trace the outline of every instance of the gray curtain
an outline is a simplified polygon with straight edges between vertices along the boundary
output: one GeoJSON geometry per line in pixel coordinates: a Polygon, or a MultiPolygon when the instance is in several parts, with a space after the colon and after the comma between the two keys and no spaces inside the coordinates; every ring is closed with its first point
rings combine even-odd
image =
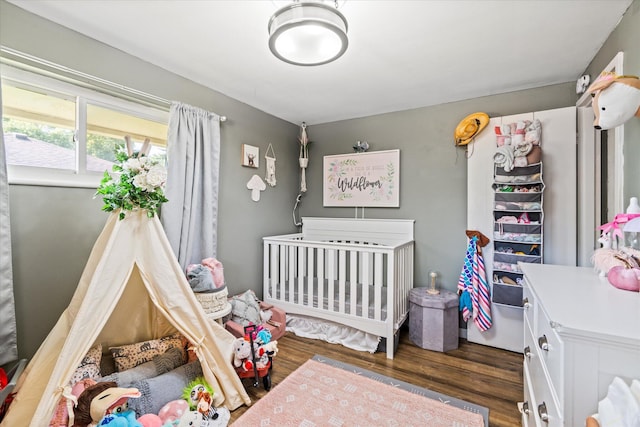
{"type": "MultiPolygon", "coordinates": [[[[9,200],[9,188],[7,176],[7,166],[2,124],[2,112],[0,108],[0,366],[18,358],[15,310],[13,290],[12,259],[9,200]]],[[[0,89],[0,107],[2,104],[2,94],[0,89]]]]}
{"type": "Polygon", "coordinates": [[[191,106],[175,102],[171,104],[167,144],[168,172],[165,196],[170,200],[162,206],[161,221],[173,249],[183,270],[191,263],[199,263],[204,258],[216,256],[217,244],[217,220],[220,152],[220,117],[213,113],[191,106]]]}

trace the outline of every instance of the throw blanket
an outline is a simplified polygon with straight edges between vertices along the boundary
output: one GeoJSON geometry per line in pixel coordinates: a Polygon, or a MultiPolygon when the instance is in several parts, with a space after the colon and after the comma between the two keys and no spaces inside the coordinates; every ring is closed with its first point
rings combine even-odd
{"type": "Polygon", "coordinates": [[[514,155],[513,148],[509,145],[505,145],[498,147],[494,156],[494,161],[498,166],[503,167],[506,172],[513,170],[514,164],[514,155]]]}
{"type": "Polygon", "coordinates": [[[484,260],[478,249],[478,237],[474,236],[469,239],[469,243],[458,284],[458,290],[461,292],[460,297],[460,311],[462,311],[463,319],[467,322],[471,317],[480,331],[488,330],[492,324],[491,314],[490,291],[486,278],[486,274],[484,260]]]}

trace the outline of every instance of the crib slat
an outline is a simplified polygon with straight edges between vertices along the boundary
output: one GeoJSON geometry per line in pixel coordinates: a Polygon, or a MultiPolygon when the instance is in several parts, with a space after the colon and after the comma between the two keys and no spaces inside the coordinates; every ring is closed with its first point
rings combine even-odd
{"type": "Polygon", "coordinates": [[[307,301],[306,305],[313,308],[314,284],[314,247],[308,247],[308,255],[307,260],[308,272],[307,279],[308,277],[307,286],[307,301]]]}
{"type": "Polygon", "coordinates": [[[297,293],[298,299],[297,303],[301,305],[305,304],[304,303],[304,280],[306,268],[305,267],[306,263],[304,247],[300,246],[298,248],[298,288],[297,293]]]}
{"type": "Polygon", "coordinates": [[[317,255],[317,269],[318,281],[317,279],[318,293],[317,308],[324,309],[324,271],[325,265],[324,267],[325,250],[322,248],[318,248],[317,255]]]}
{"type": "Polygon", "coordinates": [[[278,299],[284,301],[285,299],[286,273],[287,275],[286,265],[287,267],[286,252],[286,245],[279,245],[279,275],[278,279],[279,289],[279,295],[278,299]]]}
{"type": "Polygon", "coordinates": [[[295,246],[289,246],[288,255],[289,272],[288,281],[288,294],[286,297],[286,301],[294,303],[295,301],[295,297],[294,293],[295,287],[295,270],[296,266],[295,259],[295,246]]]}
{"type": "Polygon", "coordinates": [[[346,271],[346,250],[338,250],[339,255],[338,270],[339,289],[338,296],[339,294],[338,309],[339,313],[345,313],[345,293],[346,271]]]}
{"type": "Polygon", "coordinates": [[[328,307],[326,308],[330,311],[334,311],[334,303],[335,269],[336,258],[335,257],[335,250],[329,249],[327,252],[327,273],[328,283],[327,298],[328,296],[327,303],[328,307]]]}
{"type": "Polygon", "coordinates": [[[358,251],[354,250],[349,251],[350,255],[350,263],[349,267],[350,273],[350,314],[354,316],[356,315],[357,305],[357,299],[358,267],[357,258],[358,260],[358,251]]]}
{"type": "Polygon", "coordinates": [[[362,303],[361,316],[366,319],[370,318],[368,307],[369,307],[369,298],[370,276],[370,266],[373,254],[370,252],[363,252],[362,255],[363,259],[362,266],[362,279],[361,283],[362,295],[362,303]]]}
{"type": "Polygon", "coordinates": [[[375,273],[374,274],[374,320],[381,320],[382,295],[383,277],[383,263],[383,254],[378,252],[379,253],[375,253],[374,260],[375,273]]]}

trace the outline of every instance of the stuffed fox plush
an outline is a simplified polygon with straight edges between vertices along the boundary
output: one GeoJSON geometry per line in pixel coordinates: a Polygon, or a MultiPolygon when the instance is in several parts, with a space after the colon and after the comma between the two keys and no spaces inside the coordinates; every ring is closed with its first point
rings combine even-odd
{"type": "Polygon", "coordinates": [[[640,79],[635,76],[618,76],[614,73],[601,73],[598,79],[586,90],[593,95],[592,105],[595,115],[594,128],[601,130],[607,130],[623,124],[634,116],[640,117],[640,79]]]}

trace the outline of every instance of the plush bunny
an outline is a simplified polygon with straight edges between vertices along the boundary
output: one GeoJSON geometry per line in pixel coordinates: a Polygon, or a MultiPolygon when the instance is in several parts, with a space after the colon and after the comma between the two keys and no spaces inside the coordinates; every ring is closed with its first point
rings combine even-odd
{"type": "Polygon", "coordinates": [[[613,128],[623,124],[634,116],[640,117],[640,79],[636,76],[619,76],[614,73],[602,73],[598,79],[586,90],[593,95],[592,105],[595,115],[594,127],[601,130],[605,130],[613,128]]]}

